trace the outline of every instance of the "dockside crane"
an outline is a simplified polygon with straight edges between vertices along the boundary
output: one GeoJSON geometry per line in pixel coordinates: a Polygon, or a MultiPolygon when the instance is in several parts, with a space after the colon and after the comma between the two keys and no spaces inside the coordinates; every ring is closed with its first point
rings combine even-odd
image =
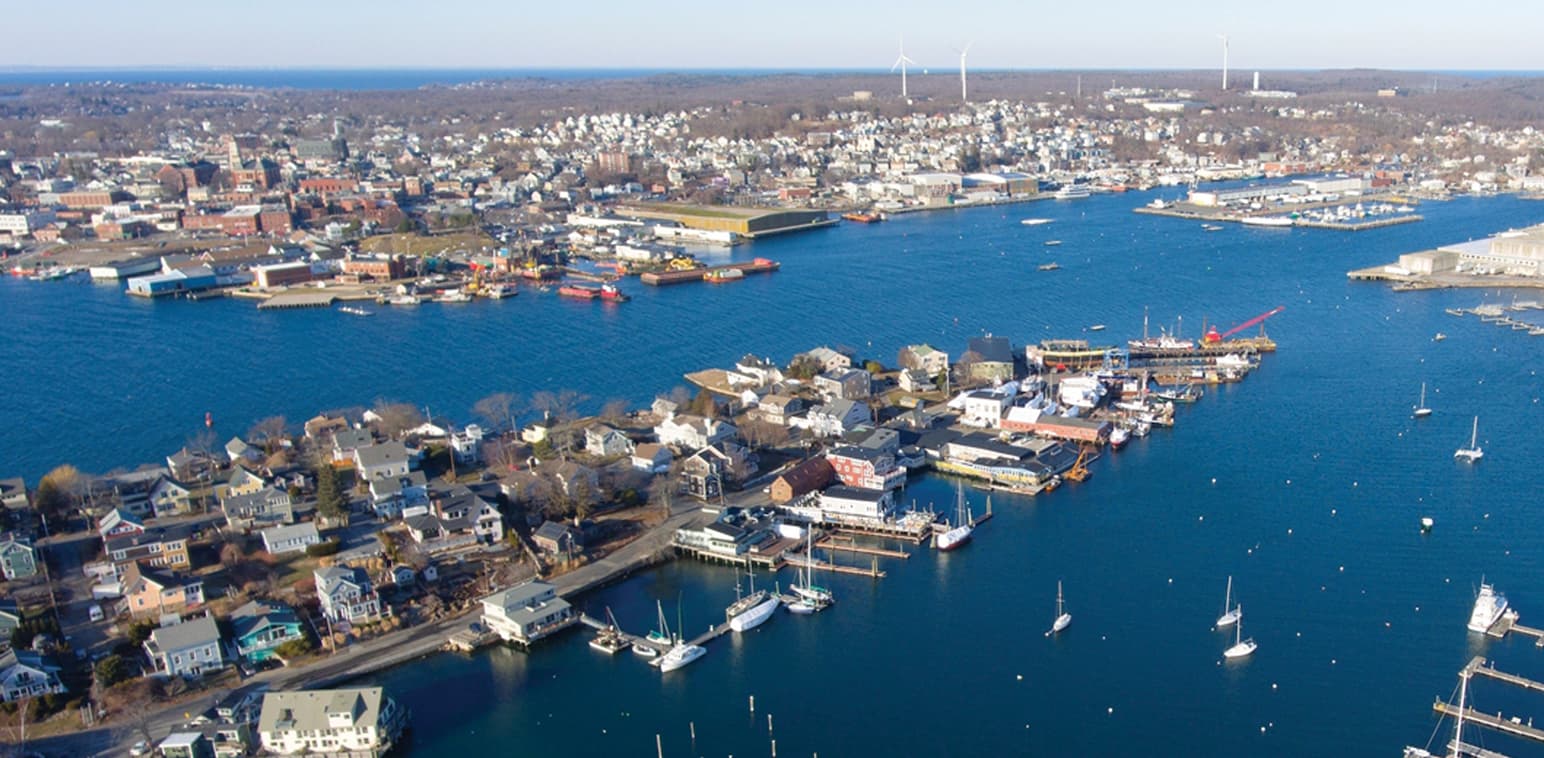
{"type": "Polygon", "coordinates": [[[1220,343],[1229,337],[1253,326],[1260,324],[1271,317],[1285,310],[1285,306],[1280,306],[1246,321],[1220,334],[1214,326],[1204,335],[1204,343],[1209,344],[1220,343]]]}

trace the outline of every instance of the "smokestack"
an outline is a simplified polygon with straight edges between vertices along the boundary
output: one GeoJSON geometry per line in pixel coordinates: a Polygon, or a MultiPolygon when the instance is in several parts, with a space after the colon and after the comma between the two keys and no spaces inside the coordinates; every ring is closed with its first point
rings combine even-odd
{"type": "Polygon", "coordinates": [[[1253,75],[1253,89],[1258,91],[1260,86],[1260,74],[1257,70],[1253,75]]]}

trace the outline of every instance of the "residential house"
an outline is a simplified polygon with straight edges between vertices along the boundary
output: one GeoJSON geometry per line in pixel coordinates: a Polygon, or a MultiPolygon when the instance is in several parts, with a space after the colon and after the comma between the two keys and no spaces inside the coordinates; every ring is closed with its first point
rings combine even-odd
{"type": "Polygon", "coordinates": [[[980,381],[1008,381],[1014,377],[1014,359],[1009,341],[1006,337],[994,336],[970,338],[967,344],[967,351],[961,360],[965,360],[967,356],[972,359],[969,369],[969,378],[980,381]]]}
{"type": "Polygon", "coordinates": [[[264,458],[264,452],[261,448],[253,447],[238,436],[232,438],[224,445],[224,450],[230,463],[235,464],[247,463],[254,464],[261,462],[264,458]]]}
{"type": "Polygon", "coordinates": [[[947,353],[925,344],[907,346],[901,353],[900,360],[901,367],[919,371],[927,377],[935,377],[949,369],[949,357],[947,353]]]}
{"type": "Polygon", "coordinates": [[[274,649],[287,642],[304,639],[305,635],[301,621],[293,609],[284,605],[252,600],[229,614],[236,651],[241,658],[251,663],[260,663],[274,656],[274,649]]]}
{"type": "Polygon", "coordinates": [[[572,556],[582,551],[582,535],[578,530],[566,523],[547,520],[532,535],[532,541],[538,550],[552,556],[572,556]]]}
{"type": "Polygon", "coordinates": [[[59,676],[61,668],[48,657],[33,651],[7,649],[0,657],[0,698],[5,702],[15,702],[21,699],[52,694],[63,694],[66,689],[59,676]]]}
{"type": "Polygon", "coordinates": [[[155,629],[144,643],[146,654],[153,663],[157,676],[168,676],[198,677],[204,673],[222,668],[226,665],[220,632],[212,616],[203,616],[181,623],[155,629]]]}
{"type": "Polygon", "coordinates": [[[178,731],[170,734],[155,747],[161,758],[217,758],[214,746],[210,739],[200,732],[188,731],[178,731]]]}
{"type": "Polygon", "coordinates": [[[160,477],[150,489],[149,498],[153,515],[160,518],[186,514],[192,511],[192,489],[168,477],[160,477]]]}
{"type": "Polygon", "coordinates": [[[849,356],[826,347],[822,346],[803,353],[801,357],[808,358],[818,365],[821,373],[851,368],[852,362],[849,356]]]}
{"type": "Polygon", "coordinates": [[[333,566],[316,569],[314,573],[316,589],[324,616],[334,623],[351,622],[357,623],[379,619],[383,613],[379,598],[372,586],[368,576],[362,569],[352,567],[333,566]]]}
{"type": "Polygon", "coordinates": [[[387,476],[370,480],[369,485],[372,508],[381,518],[395,518],[405,509],[426,504],[428,500],[428,481],[423,471],[411,471],[403,476],[387,476]]]}
{"type": "MultiPolygon", "coordinates": [[[[349,429],[347,418],[341,416],[333,417],[324,414],[320,414],[304,423],[304,435],[309,439],[317,439],[333,435],[337,432],[349,429]]],[[[344,459],[351,457],[346,455],[344,459]]]]}
{"type": "Polygon", "coordinates": [[[36,552],[28,539],[12,534],[0,535],[0,567],[6,580],[14,580],[34,577],[38,572],[38,564],[36,552]]]}
{"type": "Polygon", "coordinates": [[[898,375],[898,385],[900,389],[907,392],[920,393],[932,392],[939,389],[933,378],[937,375],[931,375],[921,370],[915,369],[902,369],[898,375]]]}
{"type": "Polygon", "coordinates": [[[291,497],[287,491],[270,487],[266,487],[258,491],[247,494],[227,497],[222,503],[228,528],[239,530],[245,530],[253,528],[262,528],[271,525],[292,523],[295,519],[294,505],[291,497]]]}
{"type": "Polygon", "coordinates": [[[961,423],[972,426],[995,429],[1001,425],[1002,417],[1013,401],[1011,396],[994,392],[990,390],[976,390],[965,395],[961,423]]]}
{"type": "Polygon", "coordinates": [[[830,463],[824,458],[812,458],[801,463],[778,476],[770,486],[770,498],[774,504],[784,505],[818,491],[830,483],[835,473],[830,463]]]}
{"type": "Polygon", "coordinates": [[[29,493],[24,480],[18,476],[14,478],[0,479],[0,506],[12,511],[27,510],[30,506],[29,493]]]}
{"type": "Polygon", "coordinates": [[[554,585],[532,580],[483,598],[483,623],[504,641],[529,644],[577,622],[578,617],[568,603],[556,595],[554,585]]]}
{"type": "Polygon", "coordinates": [[[806,428],[813,434],[820,437],[839,437],[860,424],[871,422],[871,413],[865,405],[846,399],[836,399],[811,408],[802,420],[796,419],[794,425],[806,428]]]}
{"type": "Polygon", "coordinates": [[[474,547],[479,543],[465,522],[448,521],[430,513],[418,513],[404,518],[403,522],[410,536],[425,554],[433,555],[474,547]]]}
{"type": "Polygon", "coordinates": [[[274,555],[303,551],[309,546],[319,544],[322,540],[314,522],[304,522],[299,524],[276,526],[266,529],[260,533],[266,550],[269,554],[274,555]]]}
{"type": "Polygon", "coordinates": [[[681,405],[675,401],[664,397],[656,397],[650,407],[650,411],[653,416],[657,418],[662,419],[672,416],[680,410],[681,405]]]}
{"type": "Polygon", "coordinates": [[[654,443],[641,443],[635,447],[631,457],[631,464],[633,469],[652,474],[666,473],[674,457],[666,446],[654,443]]]}
{"type": "Polygon", "coordinates": [[[682,414],[666,418],[653,428],[659,443],[682,449],[699,449],[720,441],[731,439],[737,434],[737,430],[733,425],[714,419],[688,414],[682,414]]]}
{"type": "Polygon", "coordinates": [[[404,444],[399,441],[392,441],[360,447],[354,450],[354,460],[358,477],[363,481],[371,481],[378,478],[407,476],[411,467],[411,458],[404,444]]]}
{"type": "Polygon", "coordinates": [[[831,487],[821,493],[819,501],[823,518],[827,521],[852,523],[887,521],[894,511],[895,503],[891,491],[851,487],[840,485],[831,487]]]}
{"type": "Polygon", "coordinates": [[[851,400],[862,400],[868,398],[872,391],[872,377],[866,370],[851,368],[827,372],[816,376],[812,380],[813,387],[829,400],[839,398],[851,400]]]}
{"type": "Polygon", "coordinates": [[[768,394],[761,397],[753,410],[752,415],[767,423],[779,426],[787,426],[794,415],[803,410],[803,401],[799,398],[778,394],[768,394]]]}
{"type": "Polygon", "coordinates": [[[191,481],[206,474],[214,468],[214,462],[208,454],[200,451],[193,451],[185,447],[166,458],[166,463],[172,477],[182,481],[191,481]]]}
{"type": "Polygon", "coordinates": [[[455,485],[447,491],[438,494],[432,500],[433,512],[442,520],[450,523],[451,528],[457,531],[468,530],[476,536],[481,543],[493,544],[503,539],[504,531],[502,516],[496,506],[462,485],[455,485]]]}
{"type": "Polygon", "coordinates": [[[707,501],[722,496],[728,485],[740,483],[758,471],[755,458],[743,447],[730,442],[721,442],[703,448],[683,460],[681,468],[684,491],[693,496],[707,501]]]}
{"type": "Polygon", "coordinates": [[[113,475],[96,480],[92,485],[92,490],[99,494],[111,494],[118,502],[118,506],[127,512],[142,517],[152,512],[150,493],[157,481],[164,477],[172,477],[170,471],[163,467],[148,467],[138,471],[113,475]]]}
{"type": "Polygon", "coordinates": [[[218,494],[221,500],[231,497],[254,494],[268,486],[268,482],[260,475],[242,466],[233,466],[224,485],[218,488],[218,494]]]}
{"type": "Polygon", "coordinates": [[[130,613],[137,618],[162,616],[168,614],[181,614],[201,606],[205,601],[203,580],[194,576],[182,575],[171,570],[142,566],[137,563],[129,563],[125,570],[123,581],[124,593],[130,613]]]}
{"type": "Polygon", "coordinates": [[[736,363],[735,367],[738,372],[754,379],[760,386],[764,387],[784,381],[785,377],[779,366],[769,358],[759,358],[748,353],[736,363]]]}
{"type": "Polygon", "coordinates": [[[625,434],[604,424],[595,424],[585,429],[585,448],[588,453],[595,456],[607,458],[615,456],[630,455],[634,450],[634,444],[625,434]]]}
{"type": "Polygon", "coordinates": [[[144,533],[145,529],[143,522],[139,517],[123,508],[114,508],[99,519],[97,526],[98,533],[105,540],[132,534],[144,533]]]}
{"type": "Polygon", "coordinates": [[[836,477],[841,483],[850,487],[882,491],[901,487],[905,481],[907,473],[905,469],[897,465],[894,455],[879,449],[848,445],[831,448],[826,454],[826,459],[830,462],[836,477]]]}
{"type": "Polygon", "coordinates": [[[545,471],[550,474],[558,488],[568,497],[575,497],[587,492],[591,497],[598,492],[599,480],[597,472],[593,469],[578,463],[564,460],[545,467],[545,471]]]}
{"type": "Polygon", "coordinates": [[[269,692],[264,694],[257,728],[262,751],[279,755],[312,755],[338,753],[354,758],[378,758],[393,749],[408,724],[408,713],[379,687],[366,688],[269,692]]]}
{"type": "Polygon", "coordinates": [[[153,566],[177,568],[188,571],[192,566],[188,545],[193,529],[192,525],[183,524],[169,527],[151,529],[139,534],[131,534],[106,540],[106,553],[120,574],[129,562],[144,561],[153,566]]]}
{"type": "Polygon", "coordinates": [[[353,429],[345,427],[340,429],[335,429],[332,435],[332,456],[334,463],[354,460],[356,449],[373,445],[375,441],[371,431],[364,429],[353,429]]]}
{"type": "Polygon", "coordinates": [[[471,424],[458,431],[452,432],[449,436],[450,447],[457,463],[471,465],[481,461],[481,448],[485,433],[479,425],[471,424]]]}
{"type": "Polygon", "coordinates": [[[20,627],[25,618],[14,598],[0,599],[0,641],[9,641],[16,630],[20,627]]]}

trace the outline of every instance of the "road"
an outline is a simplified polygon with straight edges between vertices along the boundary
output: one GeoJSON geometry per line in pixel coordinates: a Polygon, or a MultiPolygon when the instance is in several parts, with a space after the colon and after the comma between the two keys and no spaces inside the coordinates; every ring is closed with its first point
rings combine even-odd
{"type": "MultiPolygon", "coordinates": [[[[334,655],[300,668],[284,668],[262,671],[246,679],[238,689],[216,691],[185,704],[163,707],[150,720],[150,732],[161,739],[186,720],[185,714],[202,713],[234,692],[242,694],[262,689],[291,689],[328,686],[441,651],[449,634],[467,627],[481,611],[475,607],[442,621],[392,632],[345,648],[334,655]]],[[[672,507],[672,514],[667,520],[606,557],[551,580],[562,597],[571,598],[652,564],[653,556],[668,547],[676,529],[707,519],[696,502],[683,498],[672,507]]],[[[118,724],[30,742],[29,748],[46,756],[123,756],[141,736],[133,725],[118,724]]],[[[760,498],[761,493],[752,491],[746,495],[760,498]]]]}

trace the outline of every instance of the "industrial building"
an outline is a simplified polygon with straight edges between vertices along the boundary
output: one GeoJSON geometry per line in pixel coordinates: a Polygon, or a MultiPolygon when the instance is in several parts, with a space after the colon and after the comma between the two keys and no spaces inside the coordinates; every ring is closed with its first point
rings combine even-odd
{"type": "Polygon", "coordinates": [[[733,233],[752,238],[779,233],[819,227],[831,223],[825,211],[741,208],[722,206],[707,207],[682,204],[661,204],[627,206],[617,209],[619,213],[639,218],[672,221],[689,228],[733,233]]]}
{"type": "Polygon", "coordinates": [[[176,270],[166,273],[130,278],[128,282],[128,294],[146,297],[157,297],[201,291],[215,287],[217,283],[216,273],[206,265],[184,269],[176,270]]]}

